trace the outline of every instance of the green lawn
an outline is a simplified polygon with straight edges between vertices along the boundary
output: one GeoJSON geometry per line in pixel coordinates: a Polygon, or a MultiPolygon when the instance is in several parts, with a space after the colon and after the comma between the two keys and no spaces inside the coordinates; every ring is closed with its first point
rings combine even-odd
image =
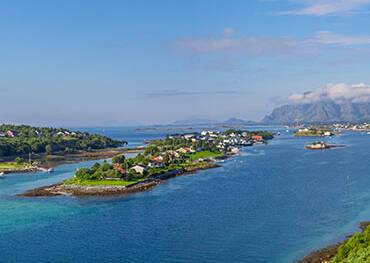
{"type": "Polygon", "coordinates": [[[18,170],[21,170],[26,168],[30,165],[26,163],[20,164],[15,163],[17,162],[3,162],[1,163],[0,164],[0,171],[18,170]]]}
{"type": "Polygon", "coordinates": [[[131,181],[117,180],[79,180],[75,178],[72,178],[65,181],[64,180],[64,184],[69,185],[91,186],[125,186],[133,184],[145,180],[145,178],[140,179],[131,181]]]}
{"type": "Polygon", "coordinates": [[[219,152],[203,151],[199,152],[197,152],[193,154],[189,154],[187,155],[190,159],[191,161],[195,161],[199,159],[204,159],[218,157],[223,156],[223,154],[219,152]]]}

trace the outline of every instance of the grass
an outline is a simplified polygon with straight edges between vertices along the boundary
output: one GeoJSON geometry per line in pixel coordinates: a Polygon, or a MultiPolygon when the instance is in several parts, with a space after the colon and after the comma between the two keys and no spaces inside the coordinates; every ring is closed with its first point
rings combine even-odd
{"type": "Polygon", "coordinates": [[[195,161],[201,159],[213,158],[223,156],[223,154],[219,152],[203,151],[199,152],[197,152],[193,154],[189,154],[187,155],[191,161],[195,161]]]}
{"type": "Polygon", "coordinates": [[[30,166],[29,165],[28,163],[24,163],[18,164],[15,162],[4,162],[0,163],[0,171],[18,170],[21,170],[26,168],[30,166]]]}
{"type": "Polygon", "coordinates": [[[64,184],[69,185],[89,186],[127,186],[145,180],[145,178],[129,181],[119,180],[80,180],[76,178],[72,178],[65,181],[64,180],[64,184]]]}

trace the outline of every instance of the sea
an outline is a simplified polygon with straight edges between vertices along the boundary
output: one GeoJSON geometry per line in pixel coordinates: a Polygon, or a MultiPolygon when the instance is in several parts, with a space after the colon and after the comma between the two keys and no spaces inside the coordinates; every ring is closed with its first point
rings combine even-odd
{"type": "MultiPolygon", "coordinates": [[[[276,263],[295,262],[311,251],[342,240],[348,235],[358,230],[358,222],[370,220],[370,135],[363,132],[345,132],[324,140],[331,143],[345,144],[342,148],[314,151],[304,149],[304,145],[313,142],[315,138],[297,138],[284,127],[248,127],[252,129],[270,130],[281,133],[266,145],[259,145],[243,148],[241,154],[221,163],[221,167],[171,179],[149,191],[126,196],[106,197],[73,197],[67,196],[32,198],[18,197],[17,195],[29,189],[49,185],[71,177],[76,169],[93,165],[93,161],[58,166],[53,173],[22,173],[10,175],[0,181],[0,262],[8,263],[85,262],[219,262],[276,263]]],[[[118,139],[127,140],[130,146],[143,146],[146,140],[162,138],[168,133],[191,132],[202,128],[171,128],[157,127],[152,129],[117,127],[113,128],[80,128],[85,131],[103,134],[118,139]]]]}

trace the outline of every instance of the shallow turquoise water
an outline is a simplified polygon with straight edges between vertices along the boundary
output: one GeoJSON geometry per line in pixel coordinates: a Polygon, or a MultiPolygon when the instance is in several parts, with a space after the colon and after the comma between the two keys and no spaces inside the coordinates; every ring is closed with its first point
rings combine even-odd
{"type": "MultiPolygon", "coordinates": [[[[0,181],[0,262],[254,262],[292,262],[309,251],[342,238],[356,229],[356,224],[362,220],[370,220],[370,181],[368,161],[370,157],[370,136],[359,133],[349,133],[333,138],[331,142],[343,143],[348,147],[324,151],[306,151],[302,146],[313,139],[295,138],[284,133],[267,146],[257,146],[245,149],[240,156],[223,163],[223,167],[173,179],[148,192],[117,198],[85,198],[63,197],[26,199],[14,196],[27,189],[57,182],[69,177],[76,168],[92,162],[61,166],[52,174],[17,174],[0,181]]],[[[135,138],[138,145],[145,134],[138,138],[126,132],[124,136],[135,138]]],[[[151,138],[162,134],[148,134],[151,138]]],[[[114,130],[117,138],[120,131],[114,130]]]]}

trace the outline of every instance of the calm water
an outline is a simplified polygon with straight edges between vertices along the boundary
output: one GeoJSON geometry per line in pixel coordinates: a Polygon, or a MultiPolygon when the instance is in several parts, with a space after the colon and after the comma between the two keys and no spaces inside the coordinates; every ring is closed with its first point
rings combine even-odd
{"type": "MultiPolygon", "coordinates": [[[[309,251],[342,238],[356,229],[356,224],[362,220],[370,220],[370,172],[368,162],[370,158],[370,135],[358,133],[349,133],[333,138],[331,142],[347,144],[346,148],[323,151],[305,151],[302,146],[311,139],[298,139],[284,133],[267,146],[257,146],[245,149],[240,156],[223,163],[223,167],[173,179],[148,192],[141,193],[124,198],[78,198],[64,197],[29,199],[14,196],[27,189],[57,182],[69,177],[77,167],[89,165],[89,162],[58,167],[54,174],[17,174],[0,181],[0,262],[252,262],[292,262],[309,251]]],[[[96,130],[118,138],[128,139],[134,145],[140,145],[144,139],[163,137],[163,131],[136,131],[114,128],[116,129],[96,130]]]]}

